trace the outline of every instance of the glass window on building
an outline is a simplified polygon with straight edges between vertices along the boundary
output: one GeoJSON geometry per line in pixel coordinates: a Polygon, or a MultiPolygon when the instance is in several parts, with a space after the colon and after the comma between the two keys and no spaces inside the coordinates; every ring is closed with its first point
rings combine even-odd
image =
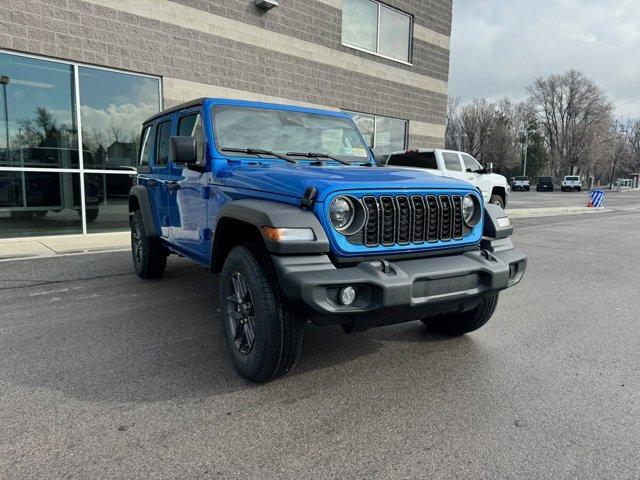
{"type": "Polygon", "coordinates": [[[408,120],[397,119],[355,112],[346,112],[351,115],[353,119],[369,147],[373,149],[379,163],[383,163],[392,152],[403,150],[407,149],[408,127],[408,120]]]}
{"type": "Polygon", "coordinates": [[[0,238],[75,233],[93,232],[128,228],[128,190],[131,185],[131,173],[137,163],[141,124],[144,119],[160,110],[160,82],[158,78],[129,74],[0,51],[0,238]],[[79,147],[79,132],[82,133],[82,156],[79,147]]]}
{"type": "Polygon", "coordinates": [[[343,44],[389,58],[405,62],[410,62],[412,38],[412,16],[373,0],[344,0],[342,26],[343,30],[342,37],[343,44]]]}
{"type": "Polygon", "coordinates": [[[140,141],[141,121],[159,111],[160,102],[158,80],[153,78],[145,77],[81,66],[79,67],[80,101],[84,165],[85,169],[130,170],[136,167],[140,141]]]}
{"type": "Polygon", "coordinates": [[[407,143],[407,121],[398,119],[383,117],[376,117],[376,128],[375,139],[373,148],[377,156],[386,159],[392,152],[406,149],[407,143]]]}
{"type": "Polygon", "coordinates": [[[0,167],[61,168],[67,169],[78,168],[77,122],[75,113],[73,69],[71,65],[8,54],[0,52],[0,74],[2,91],[0,93],[0,130],[2,134],[0,141],[0,167]]]}

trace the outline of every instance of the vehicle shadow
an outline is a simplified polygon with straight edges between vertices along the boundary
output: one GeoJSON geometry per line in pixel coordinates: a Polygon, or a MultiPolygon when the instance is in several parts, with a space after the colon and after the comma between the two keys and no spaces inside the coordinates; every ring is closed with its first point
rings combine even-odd
{"type": "MultiPolygon", "coordinates": [[[[151,402],[175,399],[194,400],[244,390],[262,388],[246,381],[234,372],[223,337],[217,295],[218,281],[203,269],[182,263],[170,266],[161,281],[142,281],[133,275],[119,276],[116,286],[112,277],[87,280],[76,290],[72,286],[69,291],[72,295],[51,303],[51,298],[37,297],[34,304],[10,305],[9,310],[18,322],[25,310],[29,311],[28,324],[8,330],[0,341],[0,346],[4,352],[4,374],[11,383],[56,391],[65,396],[91,402],[151,402]]],[[[377,329],[346,336],[340,327],[306,326],[302,356],[297,367],[282,384],[269,387],[270,392],[282,388],[282,395],[302,389],[301,384],[327,368],[350,375],[350,364],[357,363],[366,371],[366,358],[377,353],[389,343],[423,343],[428,351],[430,344],[442,342],[444,338],[428,334],[421,324],[415,323],[377,329]]]]}

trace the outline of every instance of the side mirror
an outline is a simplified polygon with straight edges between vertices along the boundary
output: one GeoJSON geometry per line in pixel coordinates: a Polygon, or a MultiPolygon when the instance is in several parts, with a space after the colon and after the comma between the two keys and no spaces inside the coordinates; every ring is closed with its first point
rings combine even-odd
{"type": "Polygon", "coordinates": [[[197,155],[197,143],[195,137],[185,136],[172,136],[170,140],[170,147],[171,157],[173,160],[174,164],[187,166],[187,167],[196,165],[198,160],[197,155]]]}
{"type": "Polygon", "coordinates": [[[490,163],[485,164],[484,171],[484,173],[489,174],[493,173],[493,164],[492,162],[488,162],[490,163]]]}

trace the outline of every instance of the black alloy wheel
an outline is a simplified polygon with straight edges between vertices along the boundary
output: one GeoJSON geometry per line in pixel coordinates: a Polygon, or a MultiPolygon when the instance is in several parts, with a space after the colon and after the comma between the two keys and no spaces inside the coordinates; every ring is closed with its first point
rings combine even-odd
{"type": "Polygon", "coordinates": [[[244,355],[250,354],[253,349],[255,341],[255,321],[253,297],[249,288],[242,274],[238,272],[234,272],[231,276],[231,290],[233,293],[227,297],[227,320],[229,327],[235,346],[240,353],[244,355]]]}

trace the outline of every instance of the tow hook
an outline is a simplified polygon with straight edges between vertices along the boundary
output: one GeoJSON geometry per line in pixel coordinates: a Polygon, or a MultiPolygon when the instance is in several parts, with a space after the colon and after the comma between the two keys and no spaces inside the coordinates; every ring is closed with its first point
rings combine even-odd
{"type": "Polygon", "coordinates": [[[490,261],[495,262],[497,261],[493,255],[488,251],[486,250],[481,250],[481,256],[487,260],[490,261]]]}

